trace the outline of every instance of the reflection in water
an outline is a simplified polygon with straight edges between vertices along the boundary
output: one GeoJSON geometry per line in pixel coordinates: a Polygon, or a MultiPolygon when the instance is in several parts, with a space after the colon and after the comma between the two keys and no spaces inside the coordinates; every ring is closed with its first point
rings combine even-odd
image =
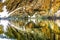
{"type": "Polygon", "coordinates": [[[6,30],[9,22],[8,20],[0,20],[0,25],[4,26],[3,27],[4,32],[8,31],[6,30]]]}
{"type": "Polygon", "coordinates": [[[34,17],[28,17],[28,16],[25,16],[23,17],[23,15],[18,15],[16,14],[16,15],[10,15],[9,17],[6,18],[0,18],[0,25],[3,25],[1,27],[3,26],[3,28],[0,28],[0,30],[3,29],[1,32],[2,35],[1,36],[2,38],[17,39],[17,40],[54,40],[56,38],[57,39],[57,35],[59,36],[60,33],[59,24],[58,24],[59,20],[56,19],[55,21],[55,18],[58,18],[53,16],[53,17],[48,16],[46,17],[46,16],[39,16],[39,15],[36,15],[34,17]],[[56,35],[57,34],[57,35],[56,35]],[[3,36],[3,37],[2,37],[3,36]]]}
{"type": "MultiPolygon", "coordinates": [[[[24,40],[25,38],[30,40],[29,38],[27,38],[27,35],[30,37],[31,37],[30,35],[32,35],[33,36],[32,39],[35,39],[34,37],[36,37],[36,36],[39,38],[37,40],[38,40],[40,37],[42,40],[44,40],[44,39],[51,39],[51,35],[53,37],[53,33],[55,35],[55,34],[60,34],[60,32],[57,24],[56,24],[58,21],[54,21],[54,20],[48,20],[48,19],[36,19],[37,18],[29,19],[29,18],[28,19],[18,19],[18,20],[15,20],[15,19],[11,20],[12,18],[9,17],[8,19],[2,19],[2,20],[0,20],[0,25],[2,25],[3,26],[3,30],[4,30],[5,35],[7,35],[8,38],[17,38],[19,40],[20,39],[22,40],[22,39],[24,40]],[[23,39],[23,37],[22,36],[26,36],[26,37],[23,39]],[[39,36],[37,36],[37,33],[39,36]],[[43,37],[41,38],[41,36],[43,37]],[[21,36],[22,38],[20,38],[21,36]],[[35,34],[33,35],[33,34],[35,34]],[[34,35],[36,35],[34,36],[34,35]],[[56,22],[56,23],[55,22],[56,22]]],[[[53,39],[53,38],[52,38],[53,39]]]]}
{"type": "Polygon", "coordinates": [[[60,28],[60,20],[56,20],[55,22],[60,28]]]}

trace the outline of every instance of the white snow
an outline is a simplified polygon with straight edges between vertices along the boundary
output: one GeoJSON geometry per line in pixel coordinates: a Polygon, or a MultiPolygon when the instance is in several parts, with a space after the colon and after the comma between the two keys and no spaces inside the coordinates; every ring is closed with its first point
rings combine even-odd
{"type": "MultiPolygon", "coordinates": [[[[60,17],[60,10],[59,10],[54,14],[58,17],[60,17]]],[[[60,20],[56,20],[55,22],[60,28],[60,20]]]]}
{"type": "Polygon", "coordinates": [[[8,14],[8,12],[5,5],[3,8],[3,12],[0,12],[0,18],[6,17],[8,14]]]}

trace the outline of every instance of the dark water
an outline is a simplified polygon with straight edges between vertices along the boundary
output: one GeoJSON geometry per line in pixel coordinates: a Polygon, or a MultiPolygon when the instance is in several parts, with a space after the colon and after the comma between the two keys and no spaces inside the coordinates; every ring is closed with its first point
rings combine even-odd
{"type": "MultiPolygon", "coordinates": [[[[59,22],[60,19],[60,17],[52,16],[52,17],[51,16],[48,16],[46,17],[47,16],[37,17],[36,19],[35,17],[22,17],[21,19],[20,17],[8,17],[8,18],[0,18],[0,25],[2,25],[3,29],[2,29],[4,32],[2,34],[0,34],[0,37],[1,39],[5,38],[5,39],[11,39],[11,40],[15,40],[15,39],[21,39],[19,38],[20,36],[17,36],[17,35],[22,35],[19,32],[22,31],[22,33],[24,33],[26,29],[31,29],[31,30],[33,29],[35,31],[35,28],[36,30],[39,29],[41,34],[40,35],[43,35],[41,31],[43,25],[45,22],[49,24],[55,23],[54,25],[58,23],[59,24],[58,22],[59,22]],[[57,20],[57,23],[56,23],[56,20],[57,20]],[[28,27],[26,28],[26,26],[28,27]],[[12,33],[10,31],[12,31],[12,33]],[[42,24],[39,24],[42,23],[42,24]],[[15,33],[17,33],[15,34],[15,33]],[[5,34],[3,35],[3,34],[5,34]],[[30,27],[31,27],[31,28],[30,27]],[[11,35],[10,34],[11,34],[11,35]],[[14,34],[14,35],[13,35],[14,34]],[[16,36],[16,37],[15,37],[16,36]]],[[[49,27],[49,25],[48,25],[48,27],[50,31],[49,32],[51,33],[51,36],[50,37],[52,36],[52,38],[49,38],[47,37],[47,38],[44,37],[44,38],[42,37],[42,39],[45,39],[48,40],[49,39],[49,40],[52,39],[52,40],[55,40],[55,33],[51,31],[52,30],[51,27],[49,27]]],[[[59,27],[59,26],[56,26],[56,27],[59,27]]],[[[32,31],[30,31],[31,33],[32,31]]],[[[23,36],[25,36],[25,34],[23,36]]],[[[38,40],[39,38],[37,39],[38,40]]],[[[34,39],[36,39],[34,38],[34,39]]],[[[27,30],[28,31],[28,30],[27,30]]],[[[39,34],[39,33],[38,33],[39,34]]],[[[31,35],[31,34],[30,35],[31,35]]],[[[35,34],[34,35],[35,35],[35,34]]],[[[22,37],[22,36],[21,36],[22,37]]],[[[32,38],[33,38],[33,37],[32,38]]],[[[22,38],[23,39],[23,38],[22,38]]]]}

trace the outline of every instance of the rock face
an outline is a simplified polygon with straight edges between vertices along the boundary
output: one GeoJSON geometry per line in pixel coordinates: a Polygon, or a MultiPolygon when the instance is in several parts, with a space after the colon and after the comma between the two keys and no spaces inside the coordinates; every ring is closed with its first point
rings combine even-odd
{"type": "MultiPolygon", "coordinates": [[[[38,11],[40,15],[41,10],[42,11],[45,11],[44,15],[45,14],[49,14],[54,15],[55,12],[59,10],[60,5],[60,1],[58,0],[8,0],[4,3],[7,7],[7,10],[10,12],[20,7],[23,7],[26,13],[31,16],[35,14],[34,13],[38,11]]],[[[42,14],[43,14],[43,13],[42,12],[42,14]]]]}
{"type": "Polygon", "coordinates": [[[4,11],[3,10],[3,4],[4,3],[0,2],[0,12],[4,11]]]}
{"type": "Polygon", "coordinates": [[[36,9],[36,8],[40,8],[40,10],[46,10],[46,9],[49,9],[49,6],[50,6],[50,0],[47,1],[47,0],[37,0],[37,1],[36,0],[24,0],[24,1],[23,0],[7,0],[5,3],[6,3],[8,9],[10,8],[10,11],[11,9],[13,10],[12,8],[14,8],[14,9],[18,7],[21,7],[21,6],[29,6],[30,7],[30,6],[35,6],[35,7],[32,7],[36,9]],[[12,5],[14,5],[12,6],[12,5]],[[29,6],[29,5],[31,5],[29,6]],[[11,7],[11,8],[10,7],[11,7]]]}

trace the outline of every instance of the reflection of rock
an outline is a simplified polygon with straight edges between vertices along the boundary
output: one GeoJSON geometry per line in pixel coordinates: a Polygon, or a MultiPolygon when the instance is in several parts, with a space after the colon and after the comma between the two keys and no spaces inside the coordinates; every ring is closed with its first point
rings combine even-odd
{"type": "Polygon", "coordinates": [[[52,31],[53,32],[57,34],[60,34],[58,25],[53,21],[49,21],[50,27],[52,31]]]}
{"type": "Polygon", "coordinates": [[[34,29],[32,30],[31,28],[29,32],[28,30],[24,31],[18,30],[10,26],[9,26],[7,30],[8,30],[6,34],[9,38],[16,38],[17,40],[21,40],[19,39],[24,40],[30,40],[32,39],[39,40],[37,39],[41,40],[39,39],[43,40],[46,39],[43,33],[44,32],[39,31],[39,29],[34,29]],[[22,38],[22,36],[23,36],[23,37],[22,38]],[[32,38],[32,36],[33,36],[33,37],[32,38]],[[42,36],[42,37],[41,38],[41,36],[42,36]]]}
{"type": "Polygon", "coordinates": [[[41,21],[39,22],[38,23],[39,27],[40,27],[42,32],[44,32],[45,36],[50,39],[50,34],[51,36],[50,29],[48,23],[48,21],[41,21]]]}
{"type": "Polygon", "coordinates": [[[14,20],[16,19],[12,20],[10,20],[10,23],[18,27],[22,27],[22,29],[25,24],[26,24],[27,20],[23,19],[14,20]]]}
{"type": "Polygon", "coordinates": [[[56,20],[55,22],[58,26],[59,28],[60,26],[60,20],[56,20]]]}
{"type": "Polygon", "coordinates": [[[0,34],[4,33],[3,32],[3,26],[0,25],[0,34]]]}
{"type": "Polygon", "coordinates": [[[42,21],[38,22],[38,23],[40,27],[45,27],[43,26],[48,27],[48,21],[42,21]]]}
{"type": "Polygon", "coordinates": [[[31,21],[32,22],[28,22],[25,27],[28,28],[34,28],[35,27],[35,23],[31,21]]]}
{"type": "MultiPolygon", "coordinates": [[[[23,35],[24,38],[26,38],[26,37],[24,37],[25,36],[28,35],[28,37],[31,37],[31,36],[29,36],[29,35],[31,35],[30,33],[33,33],[33,36],[35,36],[36,37],[34,33],[36,33],[40,36],[42,35],[45,36],[46,38],[50,39],[50,35],[51,35],[50,31],[52,30],[53,31],[53,33],[55,33],[58,34],[59,31],[58,31],[58,26],[53,23],[52,21],[47,21],[46,20],[45,21],[43,20],[37,23],[35,23],[31,21],[29,22],[28,21],[24,21],[24,20],[13,21],[11,20],[10,22],[11,22],[11,24],[14,24],[15,26],[14,27],[10,25],[7,27],[8,29],[7,29],[7,33],[6,34],[7,34],[7,36],[12,37],[12,38],[17,38],[17,39],[20,39],[21,36],[23,35]],[[18,30],[21,29],[20,26],[24,26],[26,29],[23,31],[23,29],[22,30],[18,30]],[[51,27],[53,27],[53,29],[50,30],[50,28],[49,28],[49,24],[51,25],[51,27]],[[27,22],[27,24],[25,24],[27,22]],[[36,28],[38,26],[38,28],[36,28]],[[18,28],[16,29],[16,27],[18,28]],[[42,33],[41,35],[40,33],[42,33]],[[43,35],[43,33],[45,34],[43,35]],[[55,25],[55,26],[54,25],[55,25]],[[19,26],[19,27],[18,27],[19,26]],[[40,32],[41,31],[41,32],[40,32]],[[26,34],[25,33],[26,33],[26,34]],[[29,34],[29,35],[28,35],[29,34]]],[[[33,38],[35,39],[34,37],[32,37],[33,38]]]]}

